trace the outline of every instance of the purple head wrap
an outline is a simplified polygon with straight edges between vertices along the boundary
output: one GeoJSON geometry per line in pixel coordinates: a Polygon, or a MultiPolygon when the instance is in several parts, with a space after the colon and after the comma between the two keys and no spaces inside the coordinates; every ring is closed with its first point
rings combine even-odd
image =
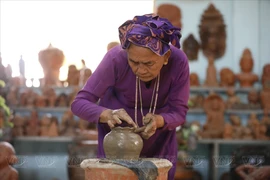
{"type": "Polygon", "coordinates": [[[153,14],[148,14],[141,16],[136,16],[131,20],[127,21],[119,27],[119,36],[121,44],[123,49],[127,49],[131,43],[136,44],[134,45],[145,47],[150,49],[159,56],[163,56],[167,52],[170,50],[170,42],[174,47],[180,48],[180,41],[179,43],[181,37],[180,28],[175,27],[166,19],[153,14]]]}

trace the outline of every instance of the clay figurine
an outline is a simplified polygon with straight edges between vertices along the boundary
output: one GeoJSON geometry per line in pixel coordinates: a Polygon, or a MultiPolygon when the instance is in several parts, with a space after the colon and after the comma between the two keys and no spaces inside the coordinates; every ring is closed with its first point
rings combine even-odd
{"type": "Polygon", "coordinates": [[[234,72],[231,69],[227,68],[222,68],[220,72],[220,86],[225,87],[234,87],[236,79],[234,72]]]}
{"type": "Polygon", "coordinates": [[[258,75],[257,75],[252,72],[254,64],[254,63],[251,52],[247,47],[243,52],[242,56],[240,61],[241,73],[237,74],[236,77],[240,84],[240,87],[253,87],[254,83],[258,81],[258,75]]]}
{"type": "Polygon", "coordinates": [[[198,42],[192,34],[191,34],[184,40],[183,45],[183,50],[187,56],[189,61],[199,60],[198,59],[198,53],[200,48],[200,44],[198,42]]]}
{"type": "Polygon", "coordinates": [[[219,10],[218,11],[214,5],[215,4],[210,3],[208,7],[204,12],[201,18],[201,22],[199,26],[199,31],[201,42],[201,47],[203,51],[203,54],[208,58],[212,55],[214,60],[221,58],[224,55],[226,47],[226,32],[223,17],[219,10]]]}
{"type": "Polygon", "coordinates": [[[195,72],[191,73],[190,74],[190,86],[194,86],[195,87],[200,86],[199,78],[197,74],[198,73],[193,73],[195,72]]]}
{"type": "Polygon", "coordinates": [[[161,4],[157,9],[157,13],[160,17],[168,19],[175,27],[182,28],[181,15],[181,11],[179,7],[175,5],[171,4],[161,4]]]}
{"type": "Polygon", "coordinates": [[[213,56],[209,56],[208,60],[208,64],[206,78],[204,85],[210,87],[217,87],[219,85],[217,79],[217,74],[216,69],[214,64],[214,60],[213,56]]]}
{"type": "Polygon", "coordinates": [[[270,64],[266,64],[263,69],[262,80],[263,89],[262,90],[260,94],[261,99],[261,103],[262,107],[268,111],[270,111],[270,99],[269,101],[270,97],[270,64]]]}
{"type": "Polygon", "coordinates": [[[16,169],[11,166],[11,165],[15,164],[18,160],[15,154],[15,151],[13,147],[10,143],[6,142],[0,142],[0,179],[3,180],[17,180],[19,179],[18,172],[16,169]]]}

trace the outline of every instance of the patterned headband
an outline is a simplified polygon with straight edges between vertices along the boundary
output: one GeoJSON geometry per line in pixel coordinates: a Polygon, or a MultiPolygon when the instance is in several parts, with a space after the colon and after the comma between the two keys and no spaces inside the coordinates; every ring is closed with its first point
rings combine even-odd
{"type": "Polygon", "coordinates": [[[147,14],[142,16],[136,16],[131,20],[127,21],[119,27],[119,36],[121,44],[123,49],[127,49],[131,43],[139,46],[146,47],[150,49],[159,56],[163,56],[167,52],[170,50],[170,42],[174,47],[180,48],[180,41],[179,43],[181,37],[180,28],[175,27],[166,19],[153,14],[147,14]]]}

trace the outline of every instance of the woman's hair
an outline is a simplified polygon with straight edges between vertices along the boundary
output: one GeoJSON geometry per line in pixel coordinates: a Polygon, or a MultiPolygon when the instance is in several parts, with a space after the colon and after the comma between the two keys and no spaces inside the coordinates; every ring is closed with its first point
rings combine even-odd
{"type": "Polygon", "coordinates": [[[170,50],[170,44],[180,49],[180,40],[181,36],[180,29],[172,25],[167,19],[159,17],[158,15],[150,14],[140,16],[136,16],[131,20],[127,21],[119,27],[119,36],[122,48],[127,49],[131,43],[136,44],[134,45],[145,47],[150,49],[159,56],[163,56],[167,52],[170,50]]]}

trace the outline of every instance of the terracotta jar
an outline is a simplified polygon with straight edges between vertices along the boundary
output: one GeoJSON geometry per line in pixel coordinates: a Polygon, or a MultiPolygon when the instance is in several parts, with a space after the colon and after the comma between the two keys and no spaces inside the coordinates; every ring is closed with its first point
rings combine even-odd
{"type": "Polygon", "coordinates": [[[140,153],[142,149],[143,145],[142,137],[134,132],[135,128],[131,127],[115,127],[111,129],[111,130],[104,138],[103,144],[106,157],[106,158],[111,159],[127,159],[131,160],[132,159],[134,160],[139,159],[140,153]]]}

